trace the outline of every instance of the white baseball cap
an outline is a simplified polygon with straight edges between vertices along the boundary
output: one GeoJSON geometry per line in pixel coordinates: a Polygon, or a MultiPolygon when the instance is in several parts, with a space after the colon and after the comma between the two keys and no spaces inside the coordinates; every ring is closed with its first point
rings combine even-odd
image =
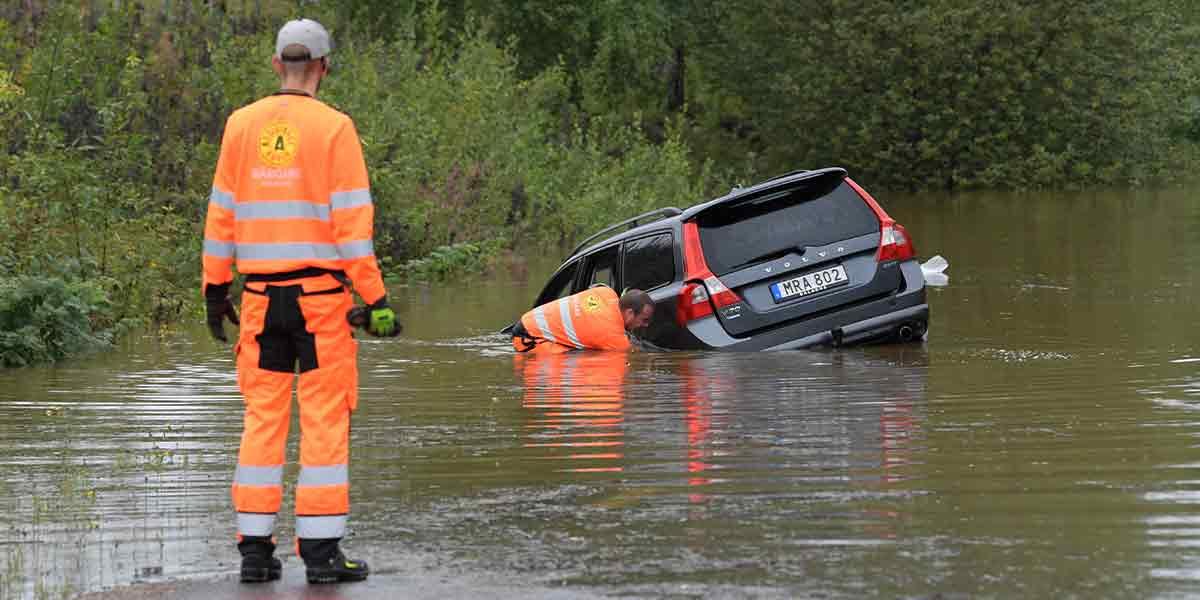
{"type": "Polygon", "coordinates": [[[276,44],[275,56],[279,58],[285,48],[292,45],[299,45],[304,47],[308,50],[310,58],[314,60],[328,55],[331,50],[330,37],[326,29],[319,23],[310,19],[299,19],[286,22],[278,32],[276,44]]]}

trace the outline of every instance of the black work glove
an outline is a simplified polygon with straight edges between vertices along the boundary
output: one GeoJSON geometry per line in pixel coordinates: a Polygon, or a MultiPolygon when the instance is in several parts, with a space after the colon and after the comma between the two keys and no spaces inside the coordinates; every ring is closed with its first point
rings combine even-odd
{"type": "Polygon", "coordinates": [[[205,285],[205,296],[208,327],[213,338],[222,342],[228,342],[223,326],[223,321],[226,317],[235,325],[239,325],[240,323],[232,301],[228,295],[230,284],[205,285]]]}

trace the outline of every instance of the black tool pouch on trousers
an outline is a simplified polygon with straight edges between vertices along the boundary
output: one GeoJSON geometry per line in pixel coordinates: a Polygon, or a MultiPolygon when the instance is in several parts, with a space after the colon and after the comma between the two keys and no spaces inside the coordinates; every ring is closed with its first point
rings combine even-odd
{"type": "Polygon", "coordinates": [[[319,367],[314,335],[308,331],[307,324],[299,303],[299,297],[329,294],[342,294],[345,288],[338,286],[333,288],[305,293],[302,285],[273,286],[268,284],[262,292],[247,287],[243,292],[267,297],[268,303],[262,331],[255,337],[261,348],[259,367],[266,370],[281,372],[294,372],[298,361],[301,374],[319,367]]]}

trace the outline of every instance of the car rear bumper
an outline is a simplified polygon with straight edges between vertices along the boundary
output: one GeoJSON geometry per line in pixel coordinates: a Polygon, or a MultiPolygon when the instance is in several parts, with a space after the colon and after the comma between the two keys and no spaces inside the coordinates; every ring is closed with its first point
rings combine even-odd
{"type": "Polygon", "coordinates": [[[907,326],[913,331],[920,331],[914,335],[919,338],[927,328],[929,309],[926,303],[913,307],[896,311],[877,317],[867,319],[771,347],[762,350],[782,350],[806,348],[816,346],[835,346],[848,345],[892,337],[898,339],[905,338],[910,342],[914,337],[912,333],[905,335],[899,332],[907,326]]]}
{"type": "Polygon", "coordinates": [[[794,323],[741,338],[730,337],[715,317],[698,320],[690,323],[688,329],[703,348],[740,351],[783,350],[822,346],[850,345],[881,339],[892,338],[898,340],[919,338],[927,330],[929,313],[925,289],[919,263],[912,259],[901,265],[906,282],[905,291],[815,317],[800,320],[794,323]]]}

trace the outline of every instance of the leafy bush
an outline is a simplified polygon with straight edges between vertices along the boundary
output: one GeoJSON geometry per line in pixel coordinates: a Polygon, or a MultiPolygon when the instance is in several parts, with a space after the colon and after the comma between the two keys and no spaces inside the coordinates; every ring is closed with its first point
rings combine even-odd
{"type": "Polygon", "coordinates": [[[23,366],[35,363],[58,360],[77,353],[106,347],[112,343],[114,335],[123,324],[114,321],[112,307],[105,291],[95,283],[78,281],[70,282],[51,277],[0,278],[0,366],[23,366]]]}
{"type": "MultiPolygon", "coordinates": [[[[0,278],[36,277],[96,282],[121,303],[104,309],[114,323],[136,316],[164,322],[197,313],[200,239],[222,126],[230,112],[273,91],[279,83],[267,65],[276,26],[301,11],[326,23],[336,40],[335,64],[320,97],[356,119],[377,201],[375,247],[386,274],[429,279],[478,268],[506,249],[566,244],[618,219],[664,205],[688,206],[729,188],[797,168],[841,165],[875,188],[1137,185],[1191,176],[1200,157],[1200,110],[1195,89],[1200,72],[1186,45],[1200,29],[1200,12],[1178,0],[1114,0],[1052,7],[1022,1],[994,6],[960,0],[896,3],[873,0],[749,0],[733,3],[655,0],[530,0],[520,3],[473,0],[334,0],[315,4],[276,0],[236,3],[183,0],[176,2],[0,3],[0,278]]],[[[57,355],[45,338],[6,329],[8,347],[39,357],[57,355]]]]}
{"type": "MultiPolygon", "coordinates": [[[[1,21],[0,47],[0,133],[0,245],[0,277],[35,275],[70,281],[100,281],[121,303],[108,309],[116,322],[135,315],[166,322],[197,311],[200,240],[222,126],[232,110],[271,93],[279,84],[267,65],[275,25],[292,11],[272,2],[262,3],[271,23],[258,15],[222,13],[209,3],[190,0],[150,9],[136,2],[102,7],[98,14],[59,5],[19,25],[1,21]]],[[[702,198],[707,172],[694,169],[678,133],[661,143],[652,142],[632,122],[581,113],[574,105],[569,74],[556,67],[521,76],[511,47],[493,42],[485,28],[470,19],[453,30],[445,25],[446,13],[433,4],[409,18],[409,33],[386,42],[339,28],[338,16],[312,9],[339,37],[334,72],[324,83],[321,99],[353,115],[362,138],[377,206],[375,246],[386,274],[429,280],[483,268],[511,242],[559,243],[652,205],[689,203],[702,198]]],[[[24,334],[7,339],[35,361],[58,353],[24,334]]]]}
{"type": "Polygon", "coordinates": [[[490,240],[482,243],[474,243],[468,242],[438,247],[422,258],[408,260],[399,266],[398,272],[407,278],[420,281],[439,281],[454,275],[476,273],[486,270],[497,257],[502,245],[502,240],[490,240]]]}
{"type": "Polygon", "coordinates": [[[322,90],[323,97],[355,117],[362,138],[377,205],[376,249],[395,263],[431,253],[436,248],[500,237],[523,242],[563,243],[618,217],[631,215],[660,204],[690,204],[703,199],[708,177],[695,168],[679,135],[672,131],[664,144],[652,143],[635,124],[573,111],[567,74],[550,68],[526,80],[518,76],[516,56],[493,43],[481,28],[426,48],[411,39],[342,48],[346,57],[322,90]]]}

